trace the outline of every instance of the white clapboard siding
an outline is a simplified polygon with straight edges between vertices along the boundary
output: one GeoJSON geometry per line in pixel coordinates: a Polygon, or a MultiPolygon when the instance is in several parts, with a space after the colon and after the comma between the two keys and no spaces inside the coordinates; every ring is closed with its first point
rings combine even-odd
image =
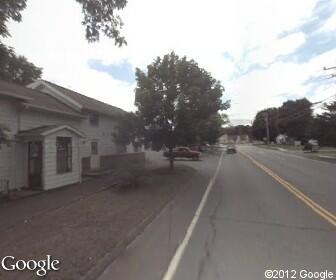
{"type": "Polygon", "coordinates": [[[55,188],[62,186],[69,185],[80,181],[81,172],[80,171],[80,160],[78,152],[79,139],[77,135],[71,132],[64,130],[62,130],[45,138],[43,145],[44,152],[43,155],[43,188],[47,190],[55,188]],[[56,137],[72,137],[72,171],[67,173],[57,174],[57,169],[56,146],[56,137]]]}
{"type": "MultiPolygon", "coordinates": [[[[3,187],[3,183],[8,180],[10,189],[13,189],[17,187],[16,182],[16,178],[15,174],[16,168],[13,168],[16,162],[16,146],[14,142],[9,145],[5,144],[1,144],[0,151],[0,181],[2,184],[0,187],[1,189],[3,187]]],[[[10,139],[13,140],[14,136],[17,132],[18,128],[18,115],[17,106],[14,101],[4,98],[0,97],[0,124],[6,126],[9,130],[7,133],[10,139]]]]}
{"type": "Polygon", "coordinates": [[[91,141],[98,141],[98,154],[99,156],[115,154],[117,152],[115,143],[114,134],[116,130],[117,122],[115,119],[108,117],[104,115],[99,115],[99,126],[94,126],[90,125],[88,118],[84,119],[81,123],[79,130],[85,134],[86,138],[86,142],[83,146],[83,157],[91,155],[91,141]]]}
{"type": "Polygon", "coordinates": [[[77,128],[81,125],[80,124],[81,120],[80,119],[68,116],[57,114],[46,112],[42,112],[30,110],[26,110],[21,113],[20,124],[20,130],[27,130],[42,126],[49,125],[68,125],[77,128]]]}

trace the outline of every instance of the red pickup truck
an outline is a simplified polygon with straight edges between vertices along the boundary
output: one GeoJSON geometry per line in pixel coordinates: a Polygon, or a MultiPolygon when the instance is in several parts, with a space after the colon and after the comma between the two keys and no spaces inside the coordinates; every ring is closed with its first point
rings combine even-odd
{"type": "MultiPolygon", "coordinates": [[[[200,155],[201,153],[197,151],[194,151],[187,147],[178,147],[173,150],[173,158],[189,158],[195,160],[199,160],[200,155]]],[[[162,155],[168,158],[169,158],[169,151],[165,151],[162,155]]]]}

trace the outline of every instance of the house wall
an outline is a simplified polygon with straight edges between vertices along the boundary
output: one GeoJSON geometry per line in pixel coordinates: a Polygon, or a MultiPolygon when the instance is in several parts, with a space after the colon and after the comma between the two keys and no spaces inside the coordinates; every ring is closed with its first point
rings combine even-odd
{"type": "Polygon", "coordinates": [[[80,144],[80,140],[77,135],[71,132],[66,130],[62,130],[49,136],[44,139],[43,144],[44,153],[43,154],[43,173],[42,177],[43,185],[43,189],[47,190],[75,183],[81,181],[81,160],[79,156],[80,144]],[[56,137],[72,137],[72,171],[67,173],[57,174],[56,143],[56,137]]]}
{"type": "Polygon", "coordinates": [[[18,115],[18,109],[19,111],[18,103],[14,100],[7,99],[0,96],[0,123],[6,126],[10,129],[9,134],[10,136],[14,136],[17,133],[18,129],[18,120],[19,122],[18,115]]]}
{"type": "MultiPolygon", "coordinates": [[[[98,158],[115,154],[120,150],[115,143],[114,136],[118,122],[115,118],[99,114],[99,124],[97,127],[90,125],[89,117],[81,119],[49,112],[39,111],[32,109],[23,109],[18,100],[8,98],[0,96],[0,124],[4,124],[10,128],[9,134],[12,139],[19,131],[27,130],[38,127],[48,125],[68,125],[82,132],[86,138],[73,137],[73,169],[71,174],[56,175],[56,140],[57,134],[44,140],[43,171],[43,177],[45,189],[49,189],[78,182],[81,175],[81,159],[91,157],[91,141],[98,141],[98,158]]],[[[0,180],[9,180],[11,189],[15,189],[28,186],[28,154],[27,143],[15,141],[9,146],[3,144],[0,150],[0,180]]],[[[133,148],[127,147],[126,152],[134,152],[133,148]]],[[[0,192],[2,191],[0,184],[0,192]]]]}
{"type": "Polygon", "coordinates": [[[117,121],[112,118],[108,117],[104,115],[99,115],[99,126],[92,126],[89,121],[89,118],[83,119],[78,129],[84,133],[86,137],[86,144],[83,148],[83,152],[82,157],[86,157],[91,155],[91,141],[98,141],[98,155],[101,156],[113,154],[117,153],[117,148],[113,136],[116,130],[117,121]]]}
{"type": "Polygon", "coordinates": [[[0,98],[0,124],[4,125],[9,128],[8,135],[11,141],[9,145],[5,144],[1,144],[0,149],[0,192],[3,191],[4,186],[7,181],[9,182],[9,189],[13,189],[23,187],[25,184],[26,177],[24,175],[25,159],[24,146],[14,141],[14,136],[17,134],[18,130],[19,114],[18,116],[19,107],[17,101],[1,97],[0,98]]]}
{"type": "Polygon", "coordinates": [[[81,119],[76,118],[69,116],[65,116],[48,112],[37,111],[33,110],[26,110],[21,112],[20,117],[20,125],[19,130],[27,130],[41,126],[48,125],[68,125],[78,129],[80,125],[81,119]]]}

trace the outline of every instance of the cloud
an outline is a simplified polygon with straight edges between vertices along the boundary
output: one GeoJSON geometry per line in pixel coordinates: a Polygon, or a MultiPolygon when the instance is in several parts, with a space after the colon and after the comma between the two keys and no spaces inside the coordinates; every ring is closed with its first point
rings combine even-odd
{"type": "Polygon", "coordinates": [[[336,24],[335,16],[330,13],[335,6],[335,0],[284,0],[280,1],[258,0],[253,1],[241,0],[230,1],[210,0],[206,2],[195,0],[170,0],[130,0],[121,15],[125,24],[122,33],[127,39],[128,45],[118,49],[112,40],[103,37],[99,43],[90,44],[86,42],[84,28],[81,23],[83,17],[80,5],[74,0],[29,0],[27,9],[23,12],[23,22],[10,24],[11,37],[6,41],[16,48],[17,52],[24,55],[35,64],[44,68],[44,78],[74,89],[90,96],[127,110],[134,110],[134,92],[135,84],[132,76],[136,67],[143,69],[157,57],[173,51],[182,56],[186,55],[194,59],[224,85],[226,92],[223,99],[232,99],[232,108],[228,111],[236,119],[252,119],[256,111],[266,107],[279,105],[289,96],[309,96],[313,99],[327,94],[328,90],[306,81],[318,75],[324,75],[321,67],[335,64],[334,38],[330,32],[335,30],[336,24]]]}
{"type": "Polygon", "coordinates": [[[92,59],[88,59],[88,64],[90,68],[99,72],[104,72],[108,74],[114,78],[121,81],[125,82],[129,84],[133,84],[135,81],[135,76],[134,72],[132,68],[132,65],[125,60],[119,64],[111,64],[107,65],[102,62],[102,60],[92,59]]]}

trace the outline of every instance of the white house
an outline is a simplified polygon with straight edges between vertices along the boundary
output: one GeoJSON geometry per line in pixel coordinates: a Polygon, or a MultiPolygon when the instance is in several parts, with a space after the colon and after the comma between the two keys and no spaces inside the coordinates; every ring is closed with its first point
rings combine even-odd
{"type": "Polygon", "coordinates": [[[82,173],[94,169],[99,169],[105,157],[126,151],[124,146],[116,144],[114,138],[119,119],[125,112],[120,109],[49,82],[41,80],[24,87],[0,80],[0,124],[8,128],[9,144],[0,144],[0,188],[8,183],[9,189],[17,189],[25,187],[46,189],[50,189],[82,181],[82,173]]]}

